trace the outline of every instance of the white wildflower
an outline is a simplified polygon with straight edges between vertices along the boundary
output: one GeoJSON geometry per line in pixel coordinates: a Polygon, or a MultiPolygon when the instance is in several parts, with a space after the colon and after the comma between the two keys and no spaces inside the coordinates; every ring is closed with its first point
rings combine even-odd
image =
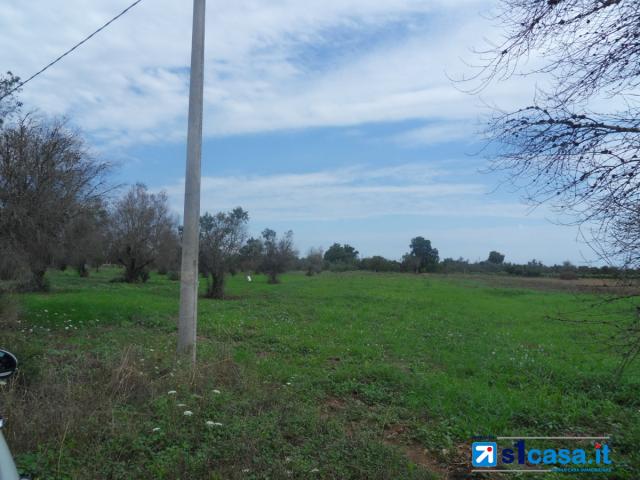
{"type": "Polygon", "coordinates": [[[177,391],[173,390],[171,390],[166,393],[169,395],[176,395],[177,393],[177,391]]]}
{"type": "Polygon", "coordinates": [[[185,410],[183,413],[184,416],[192,416],[193,414],[193,412],[188,410],[185,410]]]}
{"type": "Polygon", "coordinates": [[[161,430],[160,427],[157,427],[153,428],[152,432],[159,432],[161,430]]]}
{"type": "Polygon", "coordinates": [[[213,393],[217,395],[221,394],[220,390],[215,389],[214,388],[213,393]]]}

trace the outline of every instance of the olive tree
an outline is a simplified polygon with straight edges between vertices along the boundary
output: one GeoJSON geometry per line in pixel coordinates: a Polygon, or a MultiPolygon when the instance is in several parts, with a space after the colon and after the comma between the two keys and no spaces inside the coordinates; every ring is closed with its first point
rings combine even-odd
{"type": "Polygon", "coordinates": [[[24,287],[33,290],[46,289],[45,274],[52,261],[54,251],[62,241],[65,230],[72,222],[91,211],[106,192],[105,175],[109,164],[99,161],[90,155],[78,133],[69,129],[64,121],[49,121],[26,116],[0,130],[0,239],[5,249],[24,259],[31,277],[24,287]]]}
{"type": "Polygon", "coordinates": [[[237,261],[241,247],[247,236],[246,225],[249,219],[248,213],[238,206],[230,212],[220,212],[215,215],[207,213],[200,218],[200,270],[207,278],[207,297],[220,299],[224,298],[225,276],[237,261]]]}
{"type": "Polygon", "coordinates": [[[169,274],[170,277],[174,278],[178,277],[181,266],[181,233],[179,229],[173,228],[165,229],[160,235],[158,241],[157,254],[153,265],[159,274],[169,274]]]}
{"type": "Polygon", "coordinates": [[[268,282],[274,284],[279,282],[278,275],[287,271],[296,259],[297,253],[293,244],[293,231],[288,231],[280,238],[278,238],[276,232],[270,229],[265,229],[262,233],[264,250],[260,270],[268,276],[268,282]]]}
{"type": "Polygon", "coordinates": [[[82,277],[90,276],[88,267],[98,268],[107,258],[108,220],[108,213],[106,203],[99,198],[93,205],[72,219],[66,227],[62,235],[57,262],[61,266],[71,265],[82,277]]]}
{"type": "Polygon", "coordinates": [[[306,257],[302,261],[307,276],[312,276],[321,273],[323,269],[324,263],[324,256],[322,248],[310,248],[308,252],[306,257]]]}
{"type": "Polygon", "coordinates": [[[262,240],[259,238],[250,237],[240,249],[239,254],[239,267],[241,271],[248,272],[258,272],[262,262],[264,247],[262,240]]]}
{"type": "Polygon", "coordinates": [[[170,212],[166,193],[162,192],[155,194],[148,191],[145,185],[138,183],[130,188],[115,204],[111,212],[109,221],[110,253],[113,260],[124,267],[124,280],[129,283],[144,282],[148,279],[150,266],[157,260],[162,240],[167,233],[176,230],[177,226],[176,220],[170,212]]]}

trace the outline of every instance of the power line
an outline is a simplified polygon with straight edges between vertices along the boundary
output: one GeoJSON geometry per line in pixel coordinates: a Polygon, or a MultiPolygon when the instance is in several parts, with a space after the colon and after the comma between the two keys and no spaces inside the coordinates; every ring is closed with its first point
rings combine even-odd
{"type": "Polygon", "coordinates": [[[24,81],[20,83],[14,88],[0,97],[0,101],[14,93],[20,89],[25,85],[50,68],[77,49],[81,46],[127,13],[144,0],[137,0],[134,2],[121,12],[99,28],[88,36],[61,55],[40,70],[24,81]]]}

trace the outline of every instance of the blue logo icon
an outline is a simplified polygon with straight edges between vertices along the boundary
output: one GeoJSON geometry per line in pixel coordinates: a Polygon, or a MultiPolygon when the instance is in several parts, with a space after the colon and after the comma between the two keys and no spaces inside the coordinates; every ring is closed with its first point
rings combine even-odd
{"type": "Polygon", "coordinates": [[[472,465],[475,467],[495,467],[497,464],[497,443],[491,442],[474,442],[472,445],[472,465]]]}

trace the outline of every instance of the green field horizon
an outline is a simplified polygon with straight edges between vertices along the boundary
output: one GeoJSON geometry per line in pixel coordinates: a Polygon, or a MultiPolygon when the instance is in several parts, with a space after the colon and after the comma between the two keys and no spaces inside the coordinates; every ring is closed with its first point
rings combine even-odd
{"type": "MultiPolygon", "coordinates": [[[[584,322],[596,318],[623,321],[633,308],[630,302],[603,303],[597,294],[493,285],[487,276],[461,276],[325,272],[310,278],[299,272],[283,275],[280,284],[271,285],[259,274],[249,283],[243,275],[228,277],[227,300],[199,299],[198,366],[194,373],[175,359],[179,283],[154,273],[145,285],[111,282],[119,271],[107,268],[84,279],[69,271],[48,273],[52,291],[3,297],[1,347],[14,352],[21,362],[19,376],[0,389],[0,400],[8,421],[5,434],[21,470],[39,479],[269,478],[386,479],[470,478],[470,440],[475,436],[611,436],[615,470],[588,478],[640,478],[640,365],[634,363],[618,378],[613,374],[621,358],[607,343],[614,332],[610,325],[584,322]]],[[[513,473],[484,478],[531,478],[513,473]]],[[[550,473],[544,478],[576,478],[550,473]]]]}

